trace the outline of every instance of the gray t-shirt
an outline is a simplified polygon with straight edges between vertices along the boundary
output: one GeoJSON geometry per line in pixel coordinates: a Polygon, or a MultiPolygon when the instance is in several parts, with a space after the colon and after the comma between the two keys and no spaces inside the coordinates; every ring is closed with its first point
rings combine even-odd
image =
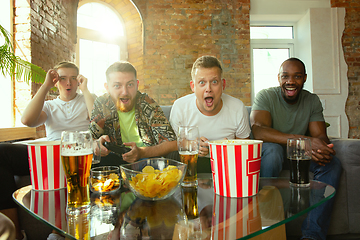
{"type": "Polygon", "coordinates": [[[317,121],[324,121],[323,110],[319,97],[315,94],[310,93],[306,90],[302,90],[300,94],[299,99],[296,104],[293,105],[286,103],[281,94],[281,87],[274,87],[261,90],[257,95],[251,110],[264,110],[270,112],[272,120],[272,125],[271,127],[281,132],[289,134],[296,134],[303,135],[307,132],[309,123],[317,121]]]}

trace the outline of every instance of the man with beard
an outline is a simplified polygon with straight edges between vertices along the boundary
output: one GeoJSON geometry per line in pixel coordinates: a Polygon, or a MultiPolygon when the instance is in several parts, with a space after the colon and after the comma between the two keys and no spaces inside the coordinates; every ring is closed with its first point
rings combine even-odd
{"type": "Polygon", "coordinates": [[[114,154],[108,149],[105,146],[101,146],[101,155],[106,157],[102,158],[99,165],[117,165],[134,162],[140,159],[159,156],[165,156],[170,153],[177,150],[176,136],[161,108],[155,101],[146,94],[138,91],[138,87],[139,83],[136,70],[132,64],[128,62],[116,62],[109,67],[106,72],[107,81],[104,85],[108,92],[95,100],[94,107],[92,112],[91,121],[89,128],[94,138],[99,139],[102,145],[106,142],[114,143],[119,146],[123,144],[132,150],[122,154],[114,154]]]}
{"type": "Polygon", "coordinates": [[[220,61],[216,57],[210,56],[202,56],[194,62],[191,73],[192,79],[190,82],[190,87],[194,93],[180,98],[175,101],[171,110],[170,118],[170,122],[174,130],[177,131],[179,126],[198,126],[201,138],[198,163],[197,172],[211,172],[210,160],[208,154],[209,152],[208,141],[222,139],[249,138],[250,132],[248,113],[242,101],[223,93],[226,84],[225,79],[222,79],[222,69],[220,61]]]}
{"type": "MultiPolygon", "coordinates": [[[[264,140],[262,151],[260,177],[278,177],[282,168],[283,163],[286,158],[286,146],[288,138],[293,138],[306,137],[311,139],[312,151],[312,158],[310,169],[314,174],[314,179],[331,185],[337,188],[341,172],[341,164],[335,153],[326,133],[326,125],[324,119],[322,106],[318,96],[303,89],[303,87],[307,77],[304,63],[300,60],[296,58],[290,58],[283,62],[278,75],[279,87],[274,87],[263,90],[259,92],[254,101],[250,118],[254,139],[264,140]]],[[[333,201],[333,198],[309,212],[302,226],[302,239],[325,239],[329,225],[333,201]]]]}

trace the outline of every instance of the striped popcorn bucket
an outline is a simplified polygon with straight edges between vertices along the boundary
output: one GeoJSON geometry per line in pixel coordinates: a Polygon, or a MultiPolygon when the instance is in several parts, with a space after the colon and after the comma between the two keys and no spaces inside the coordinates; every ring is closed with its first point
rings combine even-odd
{"type": "Polygon", "coordinates": [[[247,198],[229,198],[220,196],[216,194],[214,196],[213,215],[212,219],[211,238],[212,240],[216,240],[239,239],[250,234],[262,229],[260,210],[259,212],[259,205],[258,196],[255,196],[247,198]]]}
{"type": "Polygon", "coordinates": [[[60,141],[47,141],[39,142],[33,141],[35,142],[27,143],[28,147],[29,164],[31,181],[32,185],[32,189],[37,190],[53,190],[62,188],[66,188],[66,180],[65,175],[61,161],[60,154],[60,141]]]}
{"type": "Polygon", "coordinates": [[[248,197],[257,194],[259,190],[259,182],[261,159],[261,155],[262,141],[258,140],[218,140],[209,142],[210,148],[210,153],[214,190],[216,194],[226,197],[248,197]]]}
{"type": "Polygon", "coordinates": [[[54,225],[60,229],[66,230],[67,226],[66,215],[67,191],[65,189],[60,191],[31,191],[30,210],[42,218],[54,225]]]}

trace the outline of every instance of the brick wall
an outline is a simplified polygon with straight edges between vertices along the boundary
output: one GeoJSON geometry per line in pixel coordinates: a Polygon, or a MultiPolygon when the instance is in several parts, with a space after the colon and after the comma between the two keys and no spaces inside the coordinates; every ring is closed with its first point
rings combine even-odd
{"type": "MultiPolygon", "coordinates": [[[[39,0],[32,0],[29,5],[28,0],[16,0],[14,3],[14,37],[19,45],[16,48],[16,54],[41,67],[46,71],[53,67],[57,63],[61,61],[75,61],[76,27],[76,19],[77,1],[65,1],[49,0],[45,1],[39,0]]],[[[36,92],[41,85],[31,83],[31,87],[23,82],[16,82],[15,91],[16,120],[20,121],[21,114],[31,98],[36,92]]],[[[45,135],[44,127],[38,127],[38,136],[41,137],[45,135]]],[[[56,97],[57,93],[55,92],[48,95],[49,99],[56,97]]]]}
{"type": "Polygon", "coordinates": [[[191,68],[193,63],[200,55],[214,55],[220,59],[224,68],[224,77],[227,81],[225,92],[242,100],[246,105],[250,105],[251,98],[250,77],[250,49],[249,16],[250,0],[233,1],[229,0],[210,0],[204,1],[182,0],[170,0],[159,2],[155,0],[142,1],[134,0],[143,17],[144,29],[144,75],[140,80],[144,90],[160,104],[171,104],[174,100],[191,92],[189,85],[191,68]]]}
{"type": "Polygon", "coordinates": [[[348,66],[348,73],[347,73],[349,84],[349,93],[348,98],[346,104],[346,111],[349,121],[349,138],[360,138],[360,0],[331,0],[332,7],[342,7],[346,9],[345,24],[345,29],[342,38],[342,42],[345,59],[348,66]]]}
{"type": "Polygon", "coordinates": [[[249,106],[251,100],[250,75],[249,9],[250,0],[243,0],[235,2],[230,0],[222,1],[217,0],[203,1],[197,1],[189,0],[185,1],[173,0],[168,0],[160,3],[154,0],[143,1],[135,0],[133,5],[129,0],[108,0],[103,1],[118,11],[124,20],[128,42],[129,61],[134,64],[137,69],[140,82],[140,90],[146,92],[160,104],[170,104],[178,98],[192,92],[189,85],[191,67],[193,62],[201,55],[215,55],[221,60],[224,68],[224,77],[227,81],[227,87],[225,92],[244,101],[249,106]]]}

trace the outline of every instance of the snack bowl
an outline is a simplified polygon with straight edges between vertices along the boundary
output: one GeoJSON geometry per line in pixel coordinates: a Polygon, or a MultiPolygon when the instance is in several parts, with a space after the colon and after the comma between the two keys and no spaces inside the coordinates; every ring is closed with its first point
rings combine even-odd
{"type": "Polygon", "coordinates": [[[119,167],[115,166],[102,166],[100,167],[96,167],[91,169],[90,172],[90,189],[92,192],[105,193],[110,193],[116,191],[120,186],[120,172],[119,167]]]}
{"type": "Polygon", "coordinates": [[[130,190],[138,197],[144,200],[162,200],[171,196],[176,190],[182,181],[185,175],[187,165],[175,160],[163,158],[150,158],[133,163],[120,166],[121,174],[123,180],[130,190]]]}

